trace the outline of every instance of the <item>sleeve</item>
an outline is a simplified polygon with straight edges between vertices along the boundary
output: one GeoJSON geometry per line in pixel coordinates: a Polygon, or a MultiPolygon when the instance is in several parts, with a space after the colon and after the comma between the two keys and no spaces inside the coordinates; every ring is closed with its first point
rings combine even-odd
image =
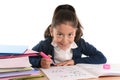
{"type": "Polygon", "coordinates": [[[107,59],[106,58],[101,51],[98,50],[92,45],[87,42],[85,42],[82,38],[79,45],[80,47],[81,45],[82,51],[81,49],[81,54],[87,55],[85,56],[87,57],[83,57],[75,59],[75,63],[82,63],[95,64],[101,64],[106,63],[107,59]]]}
{"type": "MultiPolygon", "coordinates": [[[[41,56],[29,56],[29,61],[32,66],[32,67],[36,67],[37,68],[41,67],[40,63],[41,59],[41,56]]],[[[43,46],[42,41],[40,41],[37,45],[32,48],[32,50],[39,52],[43,51],[42,50],[42,44],[43,46]]]]}

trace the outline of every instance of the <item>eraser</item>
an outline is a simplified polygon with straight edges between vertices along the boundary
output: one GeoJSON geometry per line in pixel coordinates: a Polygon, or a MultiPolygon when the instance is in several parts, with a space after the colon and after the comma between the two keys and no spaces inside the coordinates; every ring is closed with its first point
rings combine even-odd
{"type": "Polygon", "coordinates": [[[110,64],[103,64],[103,69],[110,69],[110,64]]]}

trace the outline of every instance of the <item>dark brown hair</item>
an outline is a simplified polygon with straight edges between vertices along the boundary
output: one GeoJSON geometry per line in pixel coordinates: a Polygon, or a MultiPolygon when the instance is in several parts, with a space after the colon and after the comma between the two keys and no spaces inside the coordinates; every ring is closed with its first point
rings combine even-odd
{"type": "Polygon", "coordinates": [[[45,38],[49,37],[53,37],[50,35],[50,29],[48,28],[52,27],[56,27],[56,25],[63,24],[71,23],[69,24],[71,25],[75,28],[77,28],[75,39],[75,41],[77,41],[81,38],[82,34],[83,36],[82,27],[77,17],[75,10],[71,5],[66,4],[64,5],[60,5],[55,9],[53,17],[52,22],[47,28],[45,31],[44,36],[45,38]]]}

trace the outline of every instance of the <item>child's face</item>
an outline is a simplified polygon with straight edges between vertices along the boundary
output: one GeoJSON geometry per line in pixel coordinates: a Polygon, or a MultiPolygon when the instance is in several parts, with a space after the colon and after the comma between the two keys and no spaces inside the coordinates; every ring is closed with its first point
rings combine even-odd
{"type": "Polygon", "coordinates": [[[76,32],[77,29],[72,27],[73,26],[71,26],[67,24],[60,24],[62,25],[57,25],[56,28],[51,28],[50,32],[51,32],[52,37],[53,35],[53,42],[57,43],[57,44],[61,49],[65,50],[70,47],[70,44],[74,41],[76,32]]]}

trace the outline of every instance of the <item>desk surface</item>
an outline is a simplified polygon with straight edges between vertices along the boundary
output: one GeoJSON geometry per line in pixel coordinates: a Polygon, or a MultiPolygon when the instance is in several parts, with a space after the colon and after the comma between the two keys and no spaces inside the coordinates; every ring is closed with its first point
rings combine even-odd
{"type": "MultiPolygon", "coordinates": [[[[82,79],[82,80],[120,80],[120,77],[101,77],[101,78],[96,78],[96,79],[82,79]]],[[[34,79],[34,80],[50,80],[45,77],[44,78],[37,78],[37,79],[34,79]]],[[[32,80],[33,80],[33,79],[32,80]]]]}
{"type": "MultiPolygon", "coordinates": [[[[88,79],[81,79],[84,80],[120,80],[120,77],[100,77],[100,78],[88,79]]],[[[42,77],[44,78],[40,78],[32,79],[33,80],[50,80],[46,77],[42,77]]]]}

